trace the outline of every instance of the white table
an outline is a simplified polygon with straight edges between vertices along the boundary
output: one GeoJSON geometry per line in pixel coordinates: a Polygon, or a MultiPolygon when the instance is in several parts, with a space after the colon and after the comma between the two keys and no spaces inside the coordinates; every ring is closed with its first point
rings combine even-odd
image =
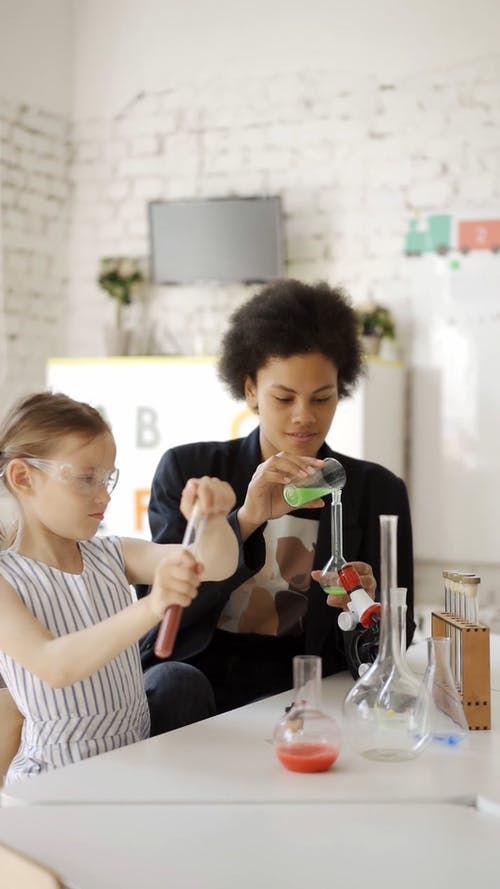
{"type": "MultiPolygon", "coordinates": [[[[368,761],[344,746],[334,767],[324,774],[300,774],[289,772],[276,759],[270,740],[275,725],[293,696],[288,692],[191,726],[27,780],[4,790],[1,805],[66,804],[157,804],[274,803],[441,802],[454,801],[479,794],[500,802],[500,693],[493,693],[493,731],[470,733],[467,748],[445,749],[430,746],[420,757],[405,763],[388,763],[368,761]]],[[[346,673],[323,680],[324,709],[341,720],[341,703],[353,680],[346,673]]]]}
{"type": "Polygon", "coordinates": [[[498,889],[498,842],[500,819],[458,806],[438,804],[430,808],[417,805],[339,805],[312,803],[296,805],[240,805],[36,807],[0,810],[0,843],[10,846],[54,869],[72,889],[138,889],[143,886],[178,889],[256,889],[260,887],[276,889],[330,889],[334,886],[368,886],[372,889],[421,889],[425,886],[469,889],[472,880],[483,889],[498,889]]]}

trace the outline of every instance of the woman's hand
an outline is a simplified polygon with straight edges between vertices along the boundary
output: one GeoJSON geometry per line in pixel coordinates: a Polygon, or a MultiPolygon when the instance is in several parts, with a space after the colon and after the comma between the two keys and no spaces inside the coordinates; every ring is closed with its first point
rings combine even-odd
{"type": "Polygon", "coordinates": [[[376,586],[376,581],[371,566],[367,563],[359,561],[353,561],[348,563],[357,571],[363,587],[367,594],[374,600],[375,598],[376,586]]]}
{"type": "MultiPolygon", "coordinates": [[[[283,487],[294,478],[305,478],[313,473],[323,465],[323,461],[312,457],[292,456],[280,451],[258,466],[250,482],[244,503],[238,512],[238,518],[243,539],[247,538],[254,530],[267,521],[289,513],[293,508],[288,505],[283,496],[283,487]]],[[[323,500],[314,500],[302,508],[316,508],[324,505],[323,500]]]]}
{"type": "Polygon", "coordinates": [[[217,478],[211,478],[206,476],[199,479],[192,478],[187,483],[182,493],[180,508],[185,518],[189,518],[194,507],[195,502],[198,501],[201,513],[208,515],[226,515],[232,508],[237,500],[232,488],[228,483],[217,478]]]}
{"type": "MultiPolygon", "coordinates": [[[[376,583],[371,566],[367,563],[359,561],[353,561],[345,564],[351,565],[358,573],[362,586],[367,593],[373,600],[375,599],[376,583]]],[[[347,610],[347,605],[350,600],[348,594],[340,595],[327,596],[327,604],[330,606],[340,608],[347,610]]],[[[312,579],[319,583],[321,574],[321,570],[313,570],[311,574],[312,579]]]]}
{"type": "Polygon", "coordinates": [[[196,596],[203,566],[197,561],[191,552],[186,549],[182,549],[165,556],[157,566],[151,591],[147,597],[152,611],[157,621],[162,619],[167,608],[174,604],[186,608],[196,596]]]}

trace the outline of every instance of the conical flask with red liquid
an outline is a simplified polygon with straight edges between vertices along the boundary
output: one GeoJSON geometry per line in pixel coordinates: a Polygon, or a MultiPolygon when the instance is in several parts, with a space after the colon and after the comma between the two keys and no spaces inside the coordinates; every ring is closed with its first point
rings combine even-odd
{"type": "Polygon", "coordinates": [[[321,697],[321,680],[322,662],[319,656],[300,655],[293,658],[294,690],[294,702],[277,724],[273,737],[274,749],[279,760],[289,770],[299,772],[319,772],[328,770],[338,757],[340,746],[340,732],[337,722],[322,710],[321,697]]]}

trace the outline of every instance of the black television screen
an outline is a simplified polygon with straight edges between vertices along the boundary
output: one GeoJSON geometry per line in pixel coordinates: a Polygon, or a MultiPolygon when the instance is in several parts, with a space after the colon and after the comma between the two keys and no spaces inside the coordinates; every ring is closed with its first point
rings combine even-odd
{"type": "Polygon", "coordinates": [[[152,202],[149,206],[152,278],[156,284],[187,284],[197,282],[264,282],[284,275],[281,203],[280,197],[232,198],[194,199],[152,202]]]}

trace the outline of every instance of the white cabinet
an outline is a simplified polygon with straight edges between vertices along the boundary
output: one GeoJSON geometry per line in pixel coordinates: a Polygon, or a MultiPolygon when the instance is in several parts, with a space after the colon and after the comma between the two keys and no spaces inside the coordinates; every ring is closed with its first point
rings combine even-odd
{"type": "MultiPolygon", "coordinates": [[[[51,359],[48,365],[47,382],[50,389],[63,392],[79,400],[87,401],[102,410],[112,426],[117,445],[117,465],[120,469],[120,479],[106,514],[105,532],[148,537],[147,509],[150,483],[159,460],[167,448],[183,443],[200,440],[222,440],[247,434],[256,425],[257,419],[243,404],[232,399],[217,378],[214,358],[131,357],[127,358],[51,359]]],[[[367,374],[353,396],[339,404],[328,442],[334,449],[348,454],[382,463],[399,475],[404,475],[404,404],[405,372],[401,364],[370,357],[367,374]]]]}

